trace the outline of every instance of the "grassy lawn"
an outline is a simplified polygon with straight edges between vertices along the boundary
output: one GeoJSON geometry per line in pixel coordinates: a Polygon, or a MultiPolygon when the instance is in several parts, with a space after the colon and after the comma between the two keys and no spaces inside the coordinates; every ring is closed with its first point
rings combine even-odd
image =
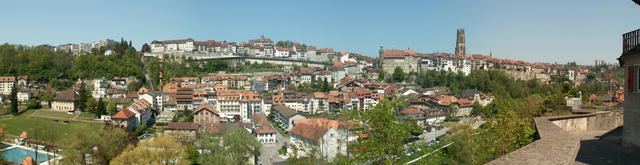
{"type": "Polygon", "coordinates": [[[452,128],[453,127],[457,125],[458,124],[460,124],[458,122],[448,121],[449,122],[445,122],[445,126],[452,128]]]}
{"type": "Polygon", "coordinates": [[[86,112],[82,112],[78,117],[77,119],[80,120],[93,120],[95,118],[95,114],[90,113],[86,112]]]}
{"type": "MultiPolygon", "coordinates": [[[[33,113],[36,113],[31,117],[46,117],[59,118],[67,120],[70,120],[74,118],[75,116],[75,114],[69,114],[66,112],[61,112],[42,110],[33,110],[32,114],[33,113]]],[[[29,116],[27,115],[20,115],[24,117],[29,116]]]]}
{"type": "Polygon", "coordinates": [[[96,131],[102,127],[103,127],[103,124],[97,123],[71,122],[67,123],[60,122],[55,122],[51,119],[35,118],[26,119],[23,115],[10,118],[6,118],[9,116],[4,116],[0,119],[0,123],[9,134],[19,136],[22,131],[27,131],[28,134],[33,134],[33,130],[29,129],[35,127],[39,125],[49,129],[54,129],[57,134],[58,132],[58,137],[55,143],[63,144],[65,143],[61,140],[75,130],[80,126],[88,126],[92,128],[96,131]]]}

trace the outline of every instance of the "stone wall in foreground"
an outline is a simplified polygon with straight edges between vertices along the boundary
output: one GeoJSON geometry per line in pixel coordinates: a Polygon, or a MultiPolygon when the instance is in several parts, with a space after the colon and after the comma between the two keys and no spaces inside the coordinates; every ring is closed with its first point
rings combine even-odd
{"type": "Polygon", "coordinates": [[[580,115],[572,115],[552,117],[538,117],[534,119],[540,137],[541,138],[517,150],[502,156],[486,164],[494,164],[498,165],[507,164],[573,164],[580,148],[580,139],[569,132],[599,130],[610,130],[622,125],[623,115],[622,111],[612,111],[608,112],[602,112],[580,115]]]}

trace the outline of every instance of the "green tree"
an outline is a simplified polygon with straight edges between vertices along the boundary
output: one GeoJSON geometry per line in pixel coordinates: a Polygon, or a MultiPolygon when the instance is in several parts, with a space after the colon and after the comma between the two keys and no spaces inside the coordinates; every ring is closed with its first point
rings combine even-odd
{"type": "Polygon", "coordinates": [[[115,102],[108,102],[107,106],[106,110],[107,109],[108,116],[109,115],[111,116],[114,115],[118,112],[117,110],[117,106],[115,102]]]}
{"type": "Polygon", "coordinates": [[[97,105],[97,109],[95,114],[98,118],[101,115],[105,115],[106,113],[106,106],[102,98],[99,98],[97,105]]]}
{"type": "Polygon", "coordinates": [[[28,109],[38,109],[42,108],[41,104],[40,103],[37,99],[30,99],[26,101],[27,110],[28,109]]]}
{"type": "Polygon", "coordinates": [[[422,134],[423,132],[422,127],[420,127],[416,121],[410,118],[408,118],[404,120],[405,127],[411,128],[409,130],[411,135],[414,136],[418,136],[422,134]]]}
{"type": "Polygon", "coordinates": [[[166,135],[156,135],[153,139],[145,141],[140,142],[137,146],[130,145],[118,156],[114,158],[110,164],[117,165],[144,164],[160,164],[181,165],[185,165],[190,164],[186,150],[185,152],[186,147],[182,144],[174,139],[170,136],[166,135]]]}
{"type": "Polygon", "coordinates": [[[89,92],[85,87],[86,87],[84,83],[85,82],[82,82],[78,91],[79,97],[79,102],[78,107],[80,111],[84,111],[86,110],[88,105],[87,104],[88,101],[91,96],[89,92]]]}
{"type": "Polygon", "coordinates": [[[136,141],[136,137],[132,136],[123,129],[109,126],[105,126],[102,130],[98,132],[98,136],[99,136],[101,140],[95,140],[95,145],[94,149],[91,154],[94,159],[99,164],[107,165],[110,164],[111,160],[117,156],[130,144],[136,141]]]}
{"type": "Polygon", "coordinates": [[[475,164],[483,164],[500,156],[506,154],[532,142],[534,139],[535,130],[533,127],[533,118],[522,111],[524,111],[523,105],[516,100],[512,99],[508,99],[498,98],[485,108],[496,113],[487,121],[488,129],[486,133],[474,137],[475,141],[474,143],[479,144],[474,160],[475,164]]]}
{"type": "Polygon", "coordinates": [[[98,105],[98,102],[93,97],[89,97],[85,103],[85,111],[92,113],[97,116],[98,114],[97,110],[98,108],[97,109],[98,105]]]}
{"type": "Polygon", "coordinates": [[[14,82],[11,91],[10,96],[10,100],[11,104],[10,109],[11,114],[16,115],[18,114],[18,106],[17,93],[17,89],[16,82],[14,82]]]}
{"type": "Polygon", "coordinates": [[[90,127],[83,125],[78,125],[74,131],[70,133],[70,135],[65,138],[66,144],[67,144],[62,152],[63,158],[61,161],[62,164],[81,164],[85,165],[88,164],[87,160],[90,160],[88,153],[91,153],[93,148],[95,145],[96,139],[100,139],[97,134],[91,131],[90,127]]]}
{"type": "Polygon", "coordinates": [[[202,145],[201,147],[210,151],[202,154],[201,157],[201,161],[204,165],[208,162],[220,162],[226,164],[248,164],[247,160],[251,157],[258,156],[261,145],[253,136],[246,131],[240,128],[236,128],[225,134],[221,137],[217,135],[213,134],[206,134],[202,136],[198,139],[198,144],[202,145]]]}
{"type": "Polygon", "coordinates": [[[597,77],[597,75],[593,72],[589,72],[587,75],[587,80],[591,81],[596,79],[597,77]]]}
{"type": "Polygon", "coordinates": [[[482,108],[483,108],[481,104],[477,101],[477,100],[473,102],[472,115],[480,115],[482,112],[482,108]]]}
{"type": "Polygon", "coordinates": [[[448,143],[453,142],[453,144],[446,149],[450,158],[450,164],[462,164],[460,165],[468,164],[472,164],[473,159],[474,151],[472,146],[474,145],[472,135],[473,131],[471,127],[467,124],[460,124],[451,129],[453,133],[444,140],[448,143]]]}
{"type": "Polygon", "coordinates": [[[362,125],[366,126],[362,133],[370,135],[369,138],[358,140],[354,147],[365,148],[359,152],[355,153],[355,160],[359,163],[364,163],[373,160],[378,160],[378,163],[384,163],[388,164],[394,161],[393,157],[401,157],[404,153],[403,147],[405,140],[411,137],[411,129],[407,124],[396,122],[401,119],[397,115],[397,111],[409,103],[403,99],[397,99],[393,100],[389,99],[381,100],[372,110],[366,111],[351,111],[351,118],[358,121],[362,122],[362,125]]]}
{"type": "Polygon", "coordinates": [[[458,107],[453,104],[451,104],[447,109],[447,111],[449,115],[451,118],[455,118],[458,112],[458,107]]]}
{"type": "Polygon", "coordinates": [[[394,70],[394,71],[392,75],[392,80],[395,82],[402,82],[405,78],[405,74],[402,69],[403,68],[397,67],[394,70]]]}
{"type": "Polygon", "coordinates": [[[132,134],[136,136],[138,136],[142,135],[147,128],[147,125],[146,124],[142,124],[142,125],[137,127],[132,134]]]}
{"type": "Polygon", "coordinates": [[[193,122],[194,120],[194,116],[193,111],[187,110],[185,106],[185,110],[184,110],[182,115],[184,119],[185,122],[193,122]]]}
{"type": "Polygon", "coordinates": [[[385,72],[381,69],[380,68],[378,75],[378,80],[381,81],[385,79],[385,72]]]}
{"type": "Polygon", "coordinates": [[[186,151],[189,159],[191,163],[191,165],[200,165],[200,154],[197,147],[193,146],[189,146],[186,151]]]}

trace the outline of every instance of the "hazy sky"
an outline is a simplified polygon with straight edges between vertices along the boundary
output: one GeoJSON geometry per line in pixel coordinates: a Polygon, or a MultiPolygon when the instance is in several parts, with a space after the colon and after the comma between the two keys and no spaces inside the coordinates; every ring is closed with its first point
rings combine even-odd
{"type": "Polygon", "coordinates": [[[136,47],[154,40],[193,38],[197,40],[209,40],[244,41],[257,38],[262,34],[274,40],[291,40],[314,45],[320,48],[331,47],[337,51],[344,50],[376,57],[380,45],[388,49],[411,49],[425,53],[454,51],[456,28],[464,28],[466,32],[467,53],[488,54],[492,50],[494,57],[518,59],[533,62],[552,62],[565,63],[573,60],[581,64],[593,64],[594,59],[603,59],[614,63],[621,52],[621,34],[640,28],[640,7],[629,0],[504,0],[380,1],[259,1],[190,1],[186,0],[154,1],[131,0],[127,1],[40,1],[20,0],[4,2],[0,6],[0,13],[3,17],[0,26],[0,42],[31,45],[47,44],[56,45],[69,43],[92,42],[107,38],[132,40],[136,47]]]}

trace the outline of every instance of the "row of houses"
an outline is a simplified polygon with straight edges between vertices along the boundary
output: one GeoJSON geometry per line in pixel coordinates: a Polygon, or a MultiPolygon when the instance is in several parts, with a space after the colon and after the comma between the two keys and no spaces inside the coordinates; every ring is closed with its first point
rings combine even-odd
{"type": "Polygon", "coordinates": [[[495,69],[503,70],[518,79],[528,80],[535,77],[541,81],[546,82],[550,81],[552,77],[564,75],[574,82],[579,83],[585,80],[587,75],[590,71],[586,68],[562,66],[557,64],[537,63],[531,63],[519,60],[504,59],[493,57],[490,53],[489,55],[475,54],[430,53],[420,53],[410,49],[401,50],[395,49],[389,49],[385,50],[380,48],[378,60],[380,61],[381,68],[388,74],[392,73],[396,67],[401,68],[405,73],[412,72],[418,73],[422,71],[431,70],[441,71],[440,70],[455,72],[461,72],[465,75],[469,75],[472,69],[482,70],[495,69]]]}
{"type": "Polygon", "coordinates": [[[158,113],[157,109],[150,103],[154,100],[148,100],[145,98],[141,98],[135,102],[131,105],[125,108],[118,111],[115,115],[111,116],[111,120],[114,125],[124,128],[129,131],[133,131],[138,127],[144,125],[151,126],[155,121],[155,117],[158,113]]]}
{"type": "Polygon", "coordinates": [[[111,46],[115,45],[116,41],[109,39],[105,39],[96,42],[88,43],[70,44],[66,44],[53,47],[54,52],[55,51],[66,52],[70,52],[74,54],[78,54],[82,53],[91,52],[92,49],[98,49],[103,46],[111,46]]]}
{"type": "MultiPolygon", "coordinates": [[[[191,38],[175,40],[152,41],[150,47],[151,54],[158,54],[162,55],[167,54],[171,54],[175,55],[182,54],[200,54],[218,56],[243,55],[256,57],[279,58],[284,58],[298,60],[334,62],[338,61],[343,62],[349,55],[345,51],[337,52],[332,49],[334,48],[325,48],[319,49],[315,46],[306,45],[297,42],[293,42],[286,44],[276,44],[269,38],[265,38],[262,34],[261,38],[249,40],[248,42],[233,42],[209,40],[205,41],[196,41],[191,38]]],[[[374,58],[369,58],[369,62],[375,62],[374,58]]],[[[363,57],[367,56],[359,56],[363,57]]]]}

